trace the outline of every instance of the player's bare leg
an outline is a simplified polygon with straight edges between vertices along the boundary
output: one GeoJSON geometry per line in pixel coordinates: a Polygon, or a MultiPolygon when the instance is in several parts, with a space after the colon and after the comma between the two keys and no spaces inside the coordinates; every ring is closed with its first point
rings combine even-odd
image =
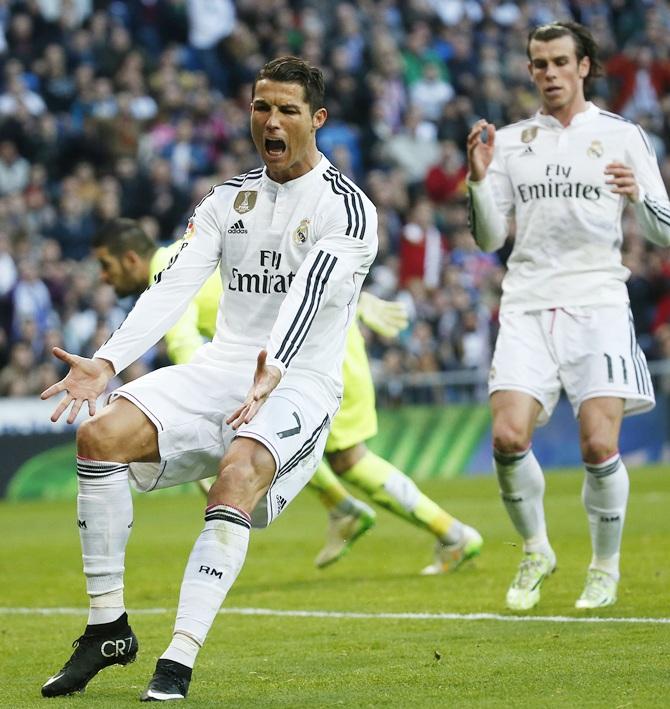
{"type": "MultiPolygon", "coordinates": [[[[318,493],[320,500],[328,512],[329,522],[325,544],[315,559],[315,565],[319,568],[324,568],[341,559],[361,536],[374,527],[376,520],[376,513],[372,508],[349,493],[330,469],[325,461],[322,461],[307,486],[318,493]]],[[[195,481],[199,489],[207,498],[212,482],[209,478],[195,481]]]]}
{"type": "Polygon", "coordinates": [[[123,598],[123,578],[125,549],[130,533],[133,519],[132,502],[128,481],[128,462],[133,461],[159,461],[156,429],[142,411],[125,399],[119,398],[96,415],[82,423],[77,434],[77,471],[79,491],[77,501],[78,522],[87,587],[90,603],[88,623],[83,634],[75,643],[75,652],[63,668],[42,686],[42,696],[52,697],[83,691],[90,680],[103,668],[113,664],[127,664],[135,659],[138,648],[137,639],[129,626],[123,598]]]}
{"type": "Polygon", "coordinates": [[[237,437],[221,462],[220,472],[208,493],[208,504],[205,511],[205,526],[194,544],[184,573],[172,641],[157,663],[155,672],[142,697],[143,701],[180,699],[186,696],[195,660],[218,611],[242,567],[247,553],[251,523],[251,513],[270,486],[275,472],[275,459],[264,446],[251,438],[237,437]]]}
{"type": "Polygon", "coordinates": [[[587,609],[608,606],[616,602],[619,577],[619,565],[621,541],[629,491],[629,480],[626,468],[618,452],[618,440],[624,409],[623,399],[608,397],[600,397],[587,400],[581,405],[579,415],[581,450],[586,472],[582,492],[582,498],[588,517],[592,548],[592,556],[583,593],[575,604],[577,608],[587,609]]]}
{"type": "Polygon", "coordinates": [[[354,446],[327,455],[333,470],[345,480],[366,492],[374,502],[400,517],[434,534],[437,539],[434,563],[424,569],[423,574],[442,573],[455,570],[464,562],[478,555],[483,541],[477,531],[453,517],[422,493],[410,478],[391,464],[370,451],[363,442],[354,446]]]}
{"type": "Polygon", "coordinates": [[[501,495],[506,510],[515,528],[522,538],[524,555],[506,597],[506,605],[512,610],[527,610],[539,603],[541,585],[545,578],[555,570],[556,558],[548,540],[543,503],[545,484],[543,473],[531,449],[531,439],[541,407],[538,401],[528,394],[517,391],[496,391],[491,396],[491,406],[493,418],[493,458],[501,495]]]}

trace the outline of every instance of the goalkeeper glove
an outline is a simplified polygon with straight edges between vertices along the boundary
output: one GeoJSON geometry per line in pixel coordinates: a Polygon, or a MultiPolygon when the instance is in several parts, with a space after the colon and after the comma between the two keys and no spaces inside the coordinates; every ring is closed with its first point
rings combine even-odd
{"type": "Polygon", "coordinates": [[[408,325],[408,316],[406,307],[402,302],[382,300],[367,292],[361,292],[356,315],[373,331],[383,337],[394,337],[408,325]]]}

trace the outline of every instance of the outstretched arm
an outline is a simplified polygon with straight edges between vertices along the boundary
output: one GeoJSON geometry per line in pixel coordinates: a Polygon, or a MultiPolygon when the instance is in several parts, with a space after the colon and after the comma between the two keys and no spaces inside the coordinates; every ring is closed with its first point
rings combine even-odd
{"type": "Polygon", "coordinates": [[[65,392],[66,396],[61,400],[51,416],[52,422],[56,422],[67,408],[72,404],[67,420],[70,424],[74,422],[84,402],[88,402],[89,415],[93,416],[96,411],[96,400],[104,392],[109,381],[114,375],[114,369],[109,361],[97,358],[91,359],[82,357],[69,353],[59,347],[53,347],[53,354],[59,359],[69,365],[70,369],[63,379],[49,387],[41,394],[41,398],[45,400],[61,392],[65,392]]]}

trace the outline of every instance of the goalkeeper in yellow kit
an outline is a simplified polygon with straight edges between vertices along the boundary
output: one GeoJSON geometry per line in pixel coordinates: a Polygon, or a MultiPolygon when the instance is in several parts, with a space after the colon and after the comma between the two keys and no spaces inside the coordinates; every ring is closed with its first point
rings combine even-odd
{"type": "MultiPolygon", "coordinates": [[[[377,422],[374,389],[363,338],[355,322],[348,333],[343,370],[344,392],[341,408],[333,420],[325,451],[325,457],[310,482],[328,510],[330,520],[326,543],[316,558],[315,564],[321,568],[335,562],[345,554],[353,542],[373,526],[376,518],[374,510],[350,494],[334,474],[367,493],[374,502],[397,515],[431,532],[436,538],[434,562],[423,569],[423,574],[437,574],[452,571],[465,561],[479,555],[483,540],[476,530],[454,518],[422,493],[408,476],[367,448],[365,441],[377,433],[377,422]]],[[[179,241],[167,247],[159,247],[134,220],[114,219],[104,225],[93,237],[93,251],[100,265],[103,281],[112,285],[118,296],[139,295],[170,262],[179,249],[179,241]]],[[[213,336],[222,288],[220,274],[215,272],[192,300],[183,316],[165,337],[169,357],[176,364],[188,362],[199,347],[213,336]]],[[[358,309],[359,318],[372,330],[385,336],[394,336],[407,325],[406,312],[401,304],[381,300],[362,292],[358,309]]]]}

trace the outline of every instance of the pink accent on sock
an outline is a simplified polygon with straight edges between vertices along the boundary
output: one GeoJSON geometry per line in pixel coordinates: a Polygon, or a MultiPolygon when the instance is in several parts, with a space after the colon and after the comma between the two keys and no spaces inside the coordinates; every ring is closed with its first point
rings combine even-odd
{"type": "Polygon", "coordinates": [[[594,466],[603,466],[608,465],[614,462],[616,458],[620,456],[618,449],[615,453],[600,461],[593,463],[587,461],[583,461],[585,465],[594,466]]]}

